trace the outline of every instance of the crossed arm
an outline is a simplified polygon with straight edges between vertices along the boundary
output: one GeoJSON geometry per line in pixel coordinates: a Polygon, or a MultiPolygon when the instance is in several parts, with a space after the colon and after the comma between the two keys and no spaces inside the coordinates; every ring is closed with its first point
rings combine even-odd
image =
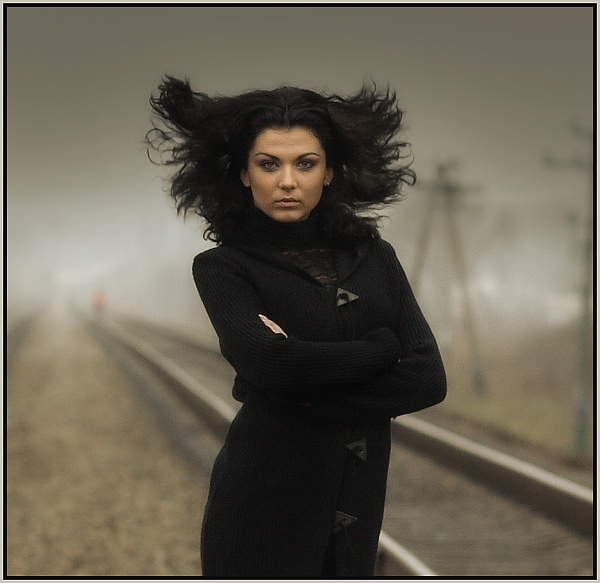
{"type": "Polygon", "coordinates": [[[293,401],[304,402],[313,398],[315,390],[355,382],[366,383],[379,373],[393,366],[400,356],[400,346],[394,332],[388,328],[379,328],[356,340],[336,342],[322,342],[306,341],[287,335],[276,323],[263,316],[266,309],[253,285],[248,281],[244,272],[235,262],[222,254],[205,252],[194,259],[193,272],[197,287],[209,317],[219,338],[222,353],[240,376],[259,389],[280,394],[293,401]]]}
{"type": "Polygon", "coordinates": [[[261,390],[271,391],[299,403],[310,401],[314,415],[333,418],[393,417],[422,409],[440,402],[446,395],[446,378],[440,354],[432,333],[413,295],[405,275],[394,254],[390,251],[394,267],[392,281],[399,299],[398,320],[394,329],[380,328],[357,340],[340,342],[310,342],[291,337],[275,322],[263,315],[266,310],[254,288],[234,261],[221,255],[205,253],[195,258],[193,273],[200,295],[219,338],[223,354],[239,375],[261,390]]]}

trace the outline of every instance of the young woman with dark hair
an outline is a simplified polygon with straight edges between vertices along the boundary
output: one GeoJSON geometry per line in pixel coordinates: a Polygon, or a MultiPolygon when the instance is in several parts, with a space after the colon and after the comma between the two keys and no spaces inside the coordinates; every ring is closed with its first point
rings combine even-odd
{"type": "Polygon", "coordinates": [[[390,447],[390,419],[437,404],[445,398],[446,380],[436,341],[415,299],[393,248],[380,238],[375,217],[364,214],[401,199],[401,186],[416,181],[404,151],[409,144],[397,139],[403,119],[394,94],[365,86],[358,94],[345,98],[287,86],[271,90],[251,91],[234,96],[209,96],[192,90],[188,82],[167,76],[150,102],[159,122],[145,137],[150,148],[161,153],[161,163],[177,167],[169,189],[179,212],[195,212],[206,221],[205,236],[218,245],[194,258],[193,278],[220,341],[221,352],[237,372],[232,395],[243,404],[232,424],[214,465],[202,533],[202,575],[223,578],[302,578],[332,576],[359,578],[373,576],[384,507],[390,447]]]}

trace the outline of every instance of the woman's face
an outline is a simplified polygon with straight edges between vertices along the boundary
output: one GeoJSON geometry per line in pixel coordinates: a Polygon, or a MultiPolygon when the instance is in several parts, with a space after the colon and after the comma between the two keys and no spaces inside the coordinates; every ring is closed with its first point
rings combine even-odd
{"type": "Polygon", "coordinates": [[[306,220],[322,198],[323,185],[328,185],[333,177],[333,169],[327,167],[326,154],[319,140],[308,128],[297,126],[290,129],[280,128],[272,128],[262,131],[257,137],[249,153],[247,168],[241,172],[242,183],[251,189],[255,206],[275,220],[282,222],[294,222],[306,220]]]}

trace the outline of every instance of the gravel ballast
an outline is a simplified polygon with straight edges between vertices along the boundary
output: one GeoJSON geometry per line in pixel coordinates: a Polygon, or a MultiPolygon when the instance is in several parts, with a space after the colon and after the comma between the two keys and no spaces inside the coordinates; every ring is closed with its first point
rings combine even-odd
{"type": "Polygon", "coordinates": [[[83,325],[60,306],[54,306],[35,326],[9,364],[8,374],[7,457],[7,549],[5,574],[12,577],[94,577],[199,576],[201,572],[199,549],[200,528],[207,487],[207,475],[186,456],[164,429],[155,413],[144,400],[130,379],[87,332],[83,325]]]}

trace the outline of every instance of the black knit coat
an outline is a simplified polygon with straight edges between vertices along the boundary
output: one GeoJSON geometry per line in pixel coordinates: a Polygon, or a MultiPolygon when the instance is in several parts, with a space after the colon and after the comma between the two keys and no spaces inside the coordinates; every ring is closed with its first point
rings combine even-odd
{"type": "Polygon", "coordinates": [[[309,249],[325,245],[314,217],[300,223],[278,223],[256,209],[250,212],[247,227],[235,241],[206,251],[194,258],[193,275],[202,300],[218,336],[222,353],[237,372],[232,393],[243,405],[231,425],[224,445],[214,464],[202,533],[202,564],[204,577],[241,578],[311,578],[325,574],[354,578],[372,576],[383,515],[390,448],[390,418],[432,406],[445,398],[446,380],[438,347],[391,245],[381,239],[334,247],[337,286],[326,286],[295,263],[283,251],[309,249]],[[258,317],[263,314],[280,325],[289,337],[272,332],[258,317]]]}

